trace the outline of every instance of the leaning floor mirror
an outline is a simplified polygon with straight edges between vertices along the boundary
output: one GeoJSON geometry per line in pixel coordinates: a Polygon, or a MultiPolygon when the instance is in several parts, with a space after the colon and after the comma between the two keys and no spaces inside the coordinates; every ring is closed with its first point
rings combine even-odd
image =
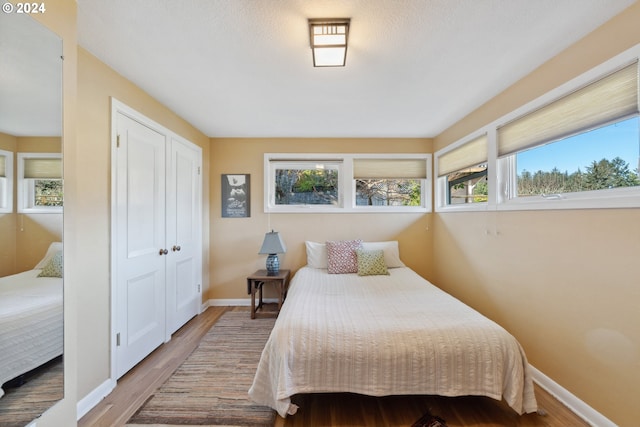
{"type": "Polygon", "coordinates": [[[63,217],[62,144],[62,40],[27,14],[9,13],[0,13],[0,425],[28,425],[63,397],[63,302],[62,239],[63,217]]]}

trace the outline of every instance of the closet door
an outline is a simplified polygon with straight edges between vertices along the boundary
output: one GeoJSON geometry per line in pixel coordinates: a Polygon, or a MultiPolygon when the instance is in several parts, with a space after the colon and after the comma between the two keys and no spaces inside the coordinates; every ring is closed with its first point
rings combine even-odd
{"type": "Polygon", "coordinates": [[[201,232],[202,199],[201,194],[201,171],[202,153],[200,148],[191,143],[172,137],[168,149],[167,180],[167,246],[170,252],[167,261],[167,338],[190,319],[199,313],[201,297],[201,255],[202,251],[201,232]]]}
{"type": "Polygon", "coordinates": [[[166,139],[164,135],[118,112],[117,121],[116,175],[115,210],[115,268],[116,282],[115,287],[116,377],[119,378],[163,342],[165,338],[165,291],[166,271],[165,192],[166,139]]]}

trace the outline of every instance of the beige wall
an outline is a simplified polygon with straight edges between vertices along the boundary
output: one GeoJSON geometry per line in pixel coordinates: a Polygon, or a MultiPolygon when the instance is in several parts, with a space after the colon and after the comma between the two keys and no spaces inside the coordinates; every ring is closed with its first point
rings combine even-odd
{"type": "Polygon", "coordinates": [[[280,233],[287,247],[287,253],[280,256],[280,267],[295,270],[306,264],[304,240],[320,241],[357,238],[369,241],[398,240],[403,261],[423,276],[429,278],[432,272],[431,257],[431,215],[419,214],[299,214],[265,214],[263,207],[263,171],[264,153],[430,153],[433,145],[429,139],[303,139],[256,139],[212,138],[211,143],[211,282],[208,297],[212,299],[230,299],[247,298],[246,287],[246,276],[258,269],[265,268],[266,256],[257,254],[269,226],[280,233]],[[221,218],[220,174],[235,174],[246,173],[251,174],[251,218],[221,218]]]}
{"type": "MultiPolygon", "coordinates": [[[[640,414],[637,386],[640,382],[640,284],[637,267],[640,250],[640,210],[635,209],[451,213],[437,214],[434,219],[434,282],[503,325],[518,338],[525,348],[531,364],[605,416],[622,426],[637,425],[640,414]]],[[[535,98],[626,49],[640,42],[640,3],[635,5],[528,76],[436,138],[435,145],[438,149],[535,98]]]]}
{"type": "Polygon", "coordinates": [[[205,208],[203,212],[203,282],[207,284],[209,271],[208,262],[208,203],[209,139],[196,129],[86,51],[78,48],[78,102],[79,106],[77,130],[80,143],[76,147],[77,159],[83,159],[76,163],[77,173],[76,190],[79,203],[73,206],[75,226],[74,236],[81,251],[74,266],[80,286],[77,292],[79,304],[77,315],[83,321],[78,324],[78,393],[81,398],[108,379],[110,374],[110,193],[111,101],[113,97],[188,140],[203,148],[203,204],[205,208]]]}

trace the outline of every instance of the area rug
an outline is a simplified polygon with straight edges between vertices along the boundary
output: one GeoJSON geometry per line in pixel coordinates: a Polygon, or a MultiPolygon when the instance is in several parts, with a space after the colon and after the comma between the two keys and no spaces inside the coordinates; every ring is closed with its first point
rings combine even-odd
{"type": "Polygon", "coordinates": [[[274,325],[275,318],[265,318],[251,319],[248,312],[227,312],[216,322],[197,347],[174,373],[143,405],[128,421],[127,425],[147,425],[254,426],[273,426],[276,412],[269,407],[259,406],[249,400],[248,395],[262,350],[274,325]]]}
{"type": "Polygon", "coordinates": [[[62,356],[60,356],[15,380],[5,383],[4,388],[6,393],[0,400],[0,427],[23,427],[38,417],[64,396],[64,385],[63,362],[62,356]]]}
{"type": "Polygon", "coordinates": [[[427,412],[418,420],[410,427],[447,427],[445,420],[439,417],[435,416],[428,412],[427,412]]]}

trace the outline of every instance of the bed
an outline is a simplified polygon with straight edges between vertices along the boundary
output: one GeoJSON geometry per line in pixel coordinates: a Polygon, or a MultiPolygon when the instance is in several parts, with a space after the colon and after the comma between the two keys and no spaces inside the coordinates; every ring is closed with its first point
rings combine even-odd
{"type": "MultiPolygon", "coordinates": [[[[0,386],[6,382],[34,369],[62,354],[63,350],[63,282],[61,270],[62,263],[60,246],[52,244],[44,259],[33,269],[6,277],[0,278],[0,386]]],[[[5,392],[0,388],[0,398],[5,392]]]]}
{"type": "Polygon", "coordinates": [[[254,402],[274,408],[283,417],[294,414],[298,408],[291,401],[291,396],[302,393],[347,392],[376,396],[416,394],[451,396],[476,395],[505,400],[510,407],[519,414],[534,412],[538,409],[525,353],[514,337],[497,324],[430,283],[400,262],[396,254],[397,262],[384,274],[332,273],[314,260],[307,245],[307,265],[296,272],[290,284],[286,300],[261,356],[249,395],[254,402]]]}

